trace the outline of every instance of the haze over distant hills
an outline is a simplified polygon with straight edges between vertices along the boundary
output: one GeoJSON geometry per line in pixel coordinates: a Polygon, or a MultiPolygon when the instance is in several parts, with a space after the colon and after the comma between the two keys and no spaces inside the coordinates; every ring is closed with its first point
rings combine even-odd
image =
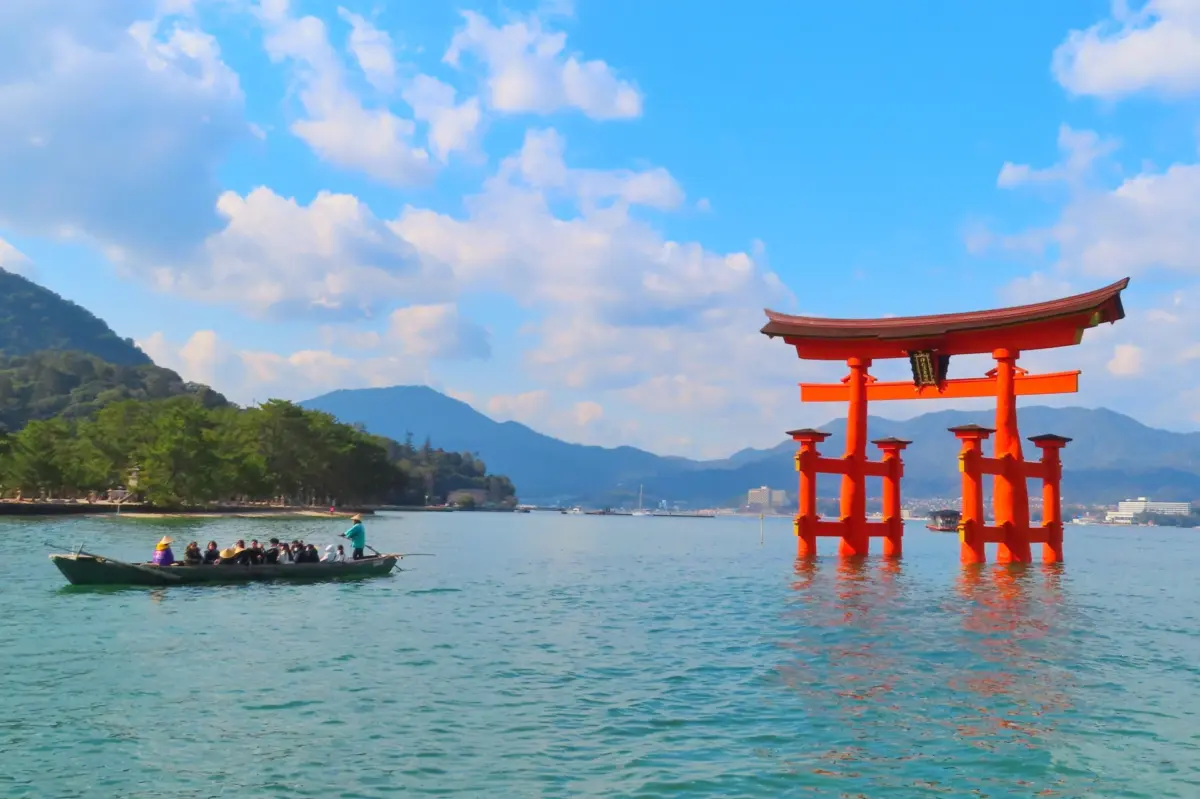
{"type": "MultiPolygon", "coordinates": [[[[460,401],[421,386],[399,386],[388,388],[335,391],[300,404],[331,413],[346,423],[361,423],[372,432],[400,440],[409,432],[419,442],[428,436],[444,449],[474,451],[494,470],[512,477],[523,502],[576,502],[599,506],[635,503],[640,484],[644,486],[647,505],[664,498],[699,506],[733,503],[750,488],[765,485],[794,492],[796,477],[793,464],[794,445],[790,440],[768,450],[745,449],[724,460],[702,461],[660,456],[631,447],[607,448],[568,443],[537,432],[517,422],[496,422],[460,401]]],[[[1152,496],[1162,500],[1200,498],[1200,433],[1181,434],[1151,428],[1109,409],[1022,407],[1020,421],[1024,437],[1051,431],[1074,439],[1064,452],[1064,499],[1068,502],[1113,502],[1129,496],[1152,496]]],[[[946,428],[965,423],[990,424],[993,413],[943,410],[901,421],[870,417],[870,437],[897,436],[914,442],[906,452],[905,496],[911,498],[956,497],[960,489],[957,461],[958,443],[946,428]]],[[[837,457],[844,443],[845,419],[837,419],[821,428],[832,434],[821,450],[837,457]]],[[[835,496],[838,477],[826,476],[818,485],[823,497],[835,496]]],[[[1037,449],[1026,442],[1026,457],[1037,457],[1037,449]]]]}

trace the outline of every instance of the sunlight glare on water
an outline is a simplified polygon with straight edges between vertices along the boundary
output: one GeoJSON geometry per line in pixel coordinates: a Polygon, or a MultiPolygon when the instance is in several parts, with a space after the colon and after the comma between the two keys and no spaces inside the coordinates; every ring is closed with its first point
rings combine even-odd
{"type": "Polygon", "coordinates": [[[331,543],[344,525],[338,521],[85,519],[0,522],[0,797],[195,797],[572,796],[701,797],[1200,797],[1198,581],[1200,534],[1176,530],[1069,528],[1066,566],[961,568],[956,537],[909,526],[904,561],[848,565],[825,553],[815,564],[796,564],[789,522],[769,519],[761,548],[757,519],[671,519],[545,515],[417,513],[368,519],[369,543],[383,551],[436,552],[436,557],[406,559],[393,577],[350,583],[116,590],[70,588],[46,557],[45,539],[125,559],[146,559],[164,531],[178,542],[283,537],[331,543]]]}

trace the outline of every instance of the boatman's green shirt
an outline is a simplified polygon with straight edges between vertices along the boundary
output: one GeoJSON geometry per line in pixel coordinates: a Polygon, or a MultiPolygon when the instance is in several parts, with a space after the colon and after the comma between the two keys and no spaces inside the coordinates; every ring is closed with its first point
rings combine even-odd
{"type": "Polygon", "coordinates": [[[364,526],[360,522],[355,524],[345,532],[345,536],[351,540],[352,547],[356,549],[362,549],[365,545],[365,539],[366,535],[364,526]]]}

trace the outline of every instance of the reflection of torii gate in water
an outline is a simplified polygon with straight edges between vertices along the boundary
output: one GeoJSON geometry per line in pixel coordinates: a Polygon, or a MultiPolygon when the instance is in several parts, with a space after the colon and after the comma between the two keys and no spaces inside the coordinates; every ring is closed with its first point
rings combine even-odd
{"type": "Polygon", "coordinates": [[[995,430],[970,424],[950,429],[961,442],[960,467],[963,489],[963,513],[959,528],[963,563],[984,563],[986,542],[998,543],[998,562],[1030,562],[1032,543],[1042,543],[1044,562],[1062,561],[1061,466],[1059,451],[1070,439],[1048,434],[1029,439],[1043,451],[1039,462],[1024,462],[1017,423],[1016,396],[1077,392],[1079,371],[1032,375],[1015,365],[1021,351],[1069,346],[1080,343],[1085,329],[1124,318],[1120,295],[1129,283],[1127,278],[1102,289],[1044,303],[986,311],[918,317],[854,320],[801,317],[766,311],[769,321],[760,332],[794,346],[800,359],[846,361],[851,373],[838,384],[801,384],[801,402],[848,402],[845,456],[839,458],[820,457],[816,446],[830,435],[810,428],[789,433],[800,444],[795,464],[799,474],[799,507],[795,522],[800,557],[815,557],[817,536],[840,536],[839,554],[852,557],[868,554],[870,536],[884,538],[884,556],[900,556],[903,528],[900,504],[901,452],[909,442],[891,438],[873,441],[883,454],[880,462],[866,459],[868,400],[997,397],[995,430]],[[842,474],[840,521],[822,521],[816,513],[816,474],[842,474]],[[990,354],[997,364],[984,378],[946,379],[951,355],[990,354]],[[879,382],[867,372],[874,360],[908,357],[913,373],[913,382],[879,382]],[[866,477],[883,477],[883,522],[866,521],[866,477]],[[1043,520],[1040,528],[1031,529],[1027,484],[1032,477],[1043,480],[1043,520]],[[994,475],[993,504],[995,525],[984,525],[982,475],[994,475]],[[995,432],[994,457],[982,456],[982,442],[995,432]]]}

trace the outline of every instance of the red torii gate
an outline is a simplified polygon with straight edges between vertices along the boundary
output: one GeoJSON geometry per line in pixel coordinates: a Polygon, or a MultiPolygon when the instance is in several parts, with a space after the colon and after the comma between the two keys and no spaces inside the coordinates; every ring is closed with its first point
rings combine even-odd
{"type": "Polygon", "coordinates": [[[810,429],[789,431],[798,444],[799,505],[795,523],[799,557],[815,557],[817,536],[840,536],[839,555],[850,557],[868,555],[870,537],[884,538],[884,556],[898,557],[902,551],[903,525],[900,506],[901,452],[911,442],[883,438],[874,442],[883,453],[880,462],[866,459],[868,400],[886,400],[993,397],[997,399],[995,429],[969,425],[950,429],[961,442],[963,506],[959,530],[963,563],[984,563],[986,542],[998,543],[998,562],[1030,562],[1032,543],[1042,543],[1045,563],[1063,560],[1059,452],[1071,439],[1053,435],[1034,436],[1029,440],[1043,451],[1039,462],[1024,462],[1017,422],[1016,397],[1077,392],[1079,371],[1031,375],[1016,365],[1021,351],[1079,345],[1086,329],[1125,318],[1120,296],[1130,280],[1126,278],[1099,290],[1047,302],[985,311],[917,317],[853,320],[793,316],[765,310],[769,321],[760,332],[792,344],[801,360],[845,360],[851,372],[838,384],[801,384],[801,402],[848,402],[846,453],[840,458],[821,457],[817,446],[830,434],[810,429]],[[842,474],[840,521],[822,521],[816,512],[816,474],[842,474]],[[947,379],[951,355],[990,354],[997,365],[983,377],[947,379]],[[868,373],[873,360],[909,358],[913,382],[880,382],[868,373]],[[883,477],[883,522],[866,520],[866,477],[883,477]],[[1043,480],[1043,524],[1031,530],[1027,484],[1031,477],[1043,480]],[[994,526],[984,524],[982,475],[994,475],[993,502],[994,526]],[[995,432],[994,457],[983,457],[982,442],[995,432]]]}

